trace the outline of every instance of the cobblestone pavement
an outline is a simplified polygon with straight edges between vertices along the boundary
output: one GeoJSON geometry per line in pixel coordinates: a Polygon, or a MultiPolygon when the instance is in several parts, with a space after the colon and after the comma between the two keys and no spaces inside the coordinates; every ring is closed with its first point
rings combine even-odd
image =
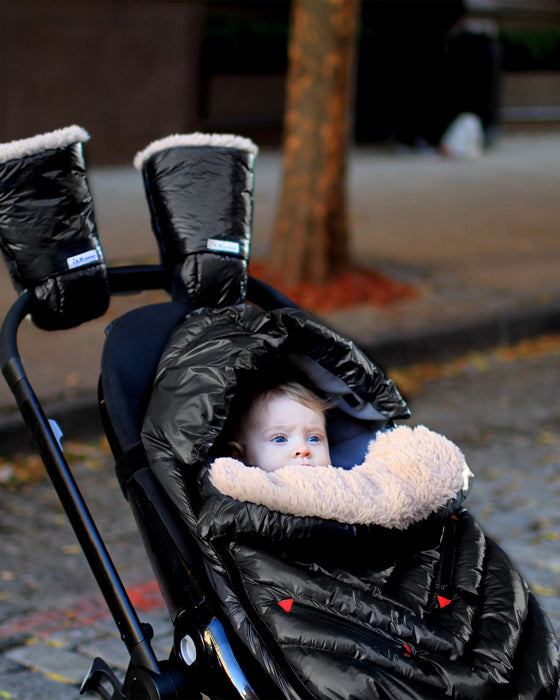
{"type": "Polygon", "coordinates": [[[414,422],[424,424],[446,435],[461,447],[476,477],[466,504],[483,525],[485,530],[509,554],[531,585],[560,635],[560,402],[558,396],[560,373],[560,353],[558,348],[546,357],[530,357],[514,360],[495,354],[474,354],[459,376],[445,377],[426,384],[423,391],[411,403],[414,422]]]}
{"type": "MultiPolygon", "coordinates": [[[[530,351],[527,356],[490,353],[473,355],[465,361],[436,368],[436,379],[428,379],[426,368],[414,372],[408,369],[398,375],[404,389],[411,387],[412,424],[422,423],[447,435],[461,447],[477,477],[469,499],[471,510],[517,563],[538,596],[560,634],[560,404],[557,397],[560,356],[559,341],[542,355],[530,351]]],[[[126,651],[99,596],[95,584],[50,485],[44,482],[11,491],[0,487],[0,650],[0,698],[19,700],[69,700],[77,698],[80,683],[93,657],[99,655],[109,661],[121,678],[126,664],[126,651]]],[[[163,659],[171,639],[171,627],[154,582],[133,521],[113,476],[109,457],[99,457],[96,448],[75,460],[74,471],[96,521],[142,620],[155,627],[155,649],[163,659]]]]}

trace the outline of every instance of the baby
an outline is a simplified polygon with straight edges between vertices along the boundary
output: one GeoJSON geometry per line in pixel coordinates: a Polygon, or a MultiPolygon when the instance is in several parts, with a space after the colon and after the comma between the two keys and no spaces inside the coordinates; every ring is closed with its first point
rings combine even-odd
{"type": "Polygon", "coordinates": [[[247,411],[242,415],[235,431],[235,439],[228,443],[232,457],[243,462],[247,465],[256,466],[270,473],[286,465],[321,466],[331,465],[325,422],[325,412],[327,404],[301,384],[294,382],[288,382],[257,394],[251,402],[247,411]]]}
{"type": "Polygon", "coordinates": [[[224,436],[230,457],[217,457],[209,467],[209,479],[218,492],[231,498],[264,506],[273,511],[304,517],[318,517],[350,524],[372,524],[403,530],[442,508],[456,507],[466,495],[472,474],[459,448],[446,438],[421,425],[414,428],[401,426],[376,433],[369,443],[366,454],[347,470],[332,465],[325,426],[325,409],[329,407],[318,397],[300,384],[289,381],[260,391],[243,411],[240,406],[233,412],[239,418],[228,437],[224,436]]]}

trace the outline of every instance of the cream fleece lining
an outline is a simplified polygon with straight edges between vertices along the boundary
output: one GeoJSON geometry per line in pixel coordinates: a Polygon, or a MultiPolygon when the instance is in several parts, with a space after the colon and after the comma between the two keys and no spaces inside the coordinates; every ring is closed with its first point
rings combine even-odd
{"type": "Polygon", "coordinates": [[[273,472],[267,472],[256,467],[248,467],[233,458],[219,458],[214,461],[209,470],[211,482],[220,492],[239,501],[252,502],[280,512],[301,516],[312,516],[353,524],[375,524],[390,528],[405,529],[413,523],[418,522],[445,505],[462,490],[467,490],[471,472],[461,451],[453,442],[423,426],[415,427],[401,426],[379,435],[370,444],[364,462],[348,471],[330,466],[307,467],[303,466],[285,466],[273,472]]]}
{"type": "Polygon", "coordinates": [[[240,150],[244,150],[256,156],[258,152],[258,148],[250,139],[235,135],[229,134],[207,134],[197,132],[190,134],[177,134],[162,138],[151,143],[144,149],[136,154],[133,161],[134,167],[141,172],[144,163],[154,154],[160,151],[172,148],[183,147],[201,146],[234,148],[240,150]]]}
{"type": "Polygon", "coordinates": [[[30,138],[8,142],[0,145],[0,163],[6,162],[10,160],[27,156],[49,149],[54,149],[63,148],[73,143],[81,142],[85,142],[89,140],[89,134],[81,127],[74,125],[63,128],[47,133],[37,135],[30,138]]]}

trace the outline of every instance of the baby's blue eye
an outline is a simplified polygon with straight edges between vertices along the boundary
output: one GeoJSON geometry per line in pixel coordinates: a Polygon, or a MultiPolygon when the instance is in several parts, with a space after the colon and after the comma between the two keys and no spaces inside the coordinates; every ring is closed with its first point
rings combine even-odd
{"type": "Polygon", "coordinates": [[[286,442],[286,438],[285,437],[281,435],[277,435],[272,438],[272,442],[276,444],[281,444],[286,442]]]}
{"type": "Polygon", "coordinates": [[[316,443],[320,442],[320,437],[317,435],[312,435],[308,437],[309,441],[309,442],[316,443]]]}

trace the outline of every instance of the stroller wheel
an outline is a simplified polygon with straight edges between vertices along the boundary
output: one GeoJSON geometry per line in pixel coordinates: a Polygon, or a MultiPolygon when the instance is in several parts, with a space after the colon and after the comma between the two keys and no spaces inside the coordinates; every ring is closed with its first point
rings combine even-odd
{"type": "Polygon", "coordinates": [[[200,700],[202,694],[194,687],[190,687],[192,680],[186,677],[185,673],[169,662],[160,662],[162,674],[157,674],[143,668],[129,669],[124,685],[126,694],[122,697],[128,700],[200,700]]]}

